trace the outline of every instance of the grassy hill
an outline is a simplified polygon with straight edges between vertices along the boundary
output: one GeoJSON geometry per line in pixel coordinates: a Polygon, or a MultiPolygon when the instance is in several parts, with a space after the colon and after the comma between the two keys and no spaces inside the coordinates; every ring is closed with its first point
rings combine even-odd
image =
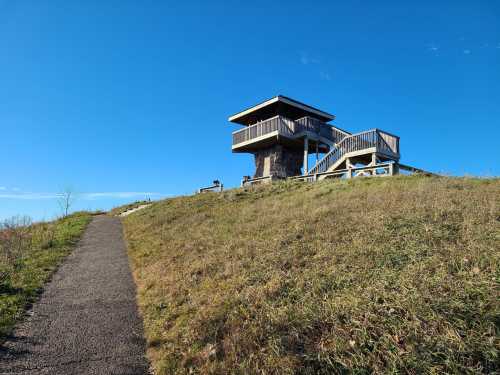
{"type": "Polygon", "coordinates": [[[125,230],[148,342],[148,354],[158,374],[216,373],[255,374],[405,373],[491,373],[499,370],[499,338],[500,307],[498,301],[500,226],[500,179],[405,177],[390,178],[359,179],[307,184],[285,182],[266,186],[163,200],[124,219],[125,230]]]}

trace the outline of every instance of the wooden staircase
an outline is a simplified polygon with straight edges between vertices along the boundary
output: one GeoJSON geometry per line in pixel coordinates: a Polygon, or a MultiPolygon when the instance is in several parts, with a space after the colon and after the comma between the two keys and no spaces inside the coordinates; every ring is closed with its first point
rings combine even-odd
{"type": "MultiPolygon", "coordinates": [[[[384,161],[398,161],[400,157],[399,152],[399,137],[393,135],[378,129],[374,129],[347,136],[338,143],[334,145],[330,151],[320,160],[316,164],[313,168],[308,171],[308,175],[315,175],[323,173],[332,172],[339,169],[349,168],[349,164],[348,160],[365,160],[371,155],[375,155],[377,159],[384,161]]],[[[326,176],[322,176],[317,179],[323,179],[326,176]]]]}

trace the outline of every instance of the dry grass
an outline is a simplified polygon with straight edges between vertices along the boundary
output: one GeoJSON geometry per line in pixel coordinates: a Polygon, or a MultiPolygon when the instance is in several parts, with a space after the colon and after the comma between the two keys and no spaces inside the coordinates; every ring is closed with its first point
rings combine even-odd
{"type": "Polygon", "coordinates": [[[500,180],[410,177],[395,177],[305,184],[289,183],[164,200],[125,219],[125,230],[138,289],[140,309],[144,318],[149,356],[158,374],[292,374],[373,373],[490,373],[498,371],[499,323],[500,319],[498,299],[499,263],[500,180]]]}

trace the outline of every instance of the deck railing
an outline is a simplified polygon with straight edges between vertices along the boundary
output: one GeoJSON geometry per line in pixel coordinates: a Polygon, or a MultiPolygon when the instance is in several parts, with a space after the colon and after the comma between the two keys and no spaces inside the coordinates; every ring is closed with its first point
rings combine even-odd
{"type": "Polygon", "coordinates": [[[310,117],[303,117],[295,121],[279,115],[258,123],[244,128],[233,133],[233,146],[277,131],[281,135],[287,136],[292,138],[301,133],[307,131],[321,136],[329,140],[334,143],[337,143],[350,134],[318,120],[310,117]]]}
{"type": "Polygon", "coordinates": [[[377,131],[382,140],[385,142],[385,147],[386,145],[389,149],[388,151],[392,153],[392,154],[399,155],[399,137],[393,135],[378,129],[377,130],[377,131]]]}
{"type": "Polygon", "coordinates": [[[399,157],[399,138],[390,134],[376,129],[374,129],[351,135],[346,137],[339,143],[316,164],[307,174],[315,174],[327,172],[329,168],[342,159],[343,156],[349,153],[354,152],[361,151],[366,149],[375,148],[377,152],[380,152],[393,157],[399,157]]]}
{"type": "Polygon", "coordinates": [[[276,131],[280,133],[287,134],[293,134],[292,130],[286,123],[281,116],[277,116],[258,123],[254,125],[249,126],[242,129],[233,133],[233,145],[245,142],[259,137],[276,131]]]}

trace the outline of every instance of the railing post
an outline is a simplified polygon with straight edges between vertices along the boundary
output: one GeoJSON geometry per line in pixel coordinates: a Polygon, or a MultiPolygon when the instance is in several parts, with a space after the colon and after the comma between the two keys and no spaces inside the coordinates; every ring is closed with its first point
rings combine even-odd
{"type": "Polygon", "coordinates": [[[309,144],[307,136],[304,139],[304,151],[303,170],[303,175],[306,175],[308,172],[308,154],[309,144]]]}
{"type": "Polygon", "coordinates": [[[352,167],[351,161],[349,157],[347,158],[346,159],[346,167],[347,169],[351,169],[352,167]]]}

